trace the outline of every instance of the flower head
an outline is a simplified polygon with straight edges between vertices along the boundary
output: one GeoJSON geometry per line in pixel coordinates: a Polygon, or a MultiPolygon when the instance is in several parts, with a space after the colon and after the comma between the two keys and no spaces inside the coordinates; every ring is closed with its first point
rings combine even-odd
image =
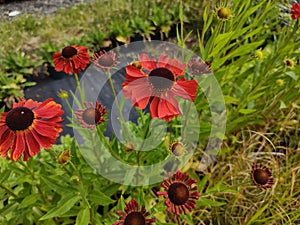
{"type": "Polygon", "coordinates": [[[178,170],[174,175],[172,180],[169,174],[169,179],[165,179],[161,186],[167,191],[163,192],[157,192],[158,195],[162,195],[166,198],[165,203],[167,205],[169,213],[170,211],[178,215],[182,213],[187,214],[188,210],[190,211],[196,207],[196,202],[199,197],[198,187],[192,185],[196,183],[196,179],[189,178],[188,174],[183,174],[178,170]]]}
{"type": "Polygon", "coordinates": [[[138,204],[136,200],[134,199],[133,198],[130,202],[126,203],[125,212],[119,210],[119,211],[116,212],[121,215],[120,219],[112,225],[151,225],[157,220],[154,218],[146,218],[151,214],[145,210],[145,206],[142,206],[141,210],[138,210],[138,204]]]}
{"type": "Polygon", "coordinates": [[[298,3],[294,3],[291,8],[292,14],[292,19],[295,19],[293,20],[300,18],[300,4],[298,3]]]}
{"type": "Polygon", "coordinates": [[[129,64],[126,68],[126,80],[123,84],[123,92],[126,98],[130,98],[133,106],[136,106],[140,109],[144,109],[150,102],[150,113],[152,118],[158,118],[169,121],[174,117],[183,114],[175,96],[181,97],[190,101],[194,101],[195,99],[198,86],[196,80],[187,80],[182,76],[185,74],[184,70],[186,65],[180,62],[176,59],[170,59],[167,55],[163,54],[159,57],[158,62],[154,59],[150,59],[147,54],[142,54],[138,57],[141,68],[129,64]]]}
{"type": "Polygon", "coordinates": [[[255,162],[252,167],[251,177],[253,181],[253,183],[259,187],[260,189],[265,188],[263,189],[270,188],[271,188],[274,183],[274,179],[273,179],[271,171],[266,166],[262,166],[262,164],[257,165],[255,162]]]}
{"type": "Polygon", "coordinates": [[[73,46],[67,46],[63,48],[61,52],[55,52],[53,55],[53,61],[55,66],[55,70],[59,72],[62,71],[68,74],[77,73],[77,74],[82,70],[84,70],[89,63],[90,56],[89,56],[87,47],[81,46],[71,45],[73,46]]]}
{"type": "Polygon", "coordinates": [[[97,100],[96,102],[96,106],[92,105],[94,104],[90,102],[89,103],[85,102],[84,104],[86,108],[87,109],[81,110],[77,110],[75,113],[79,122],[81,123],[83,128],[88,128],[92,130],[95,129],[96,125],[98,125],[104,122],[105,120],[106,109],[105,109],[103,105],[101,105],[97,100]]]}
{"type": "Polygon", "coordinates": [[[185,154],[186,150],[186,149],[183,143],[182,143],[178,141],[177,141],[173,143],[172,143],[170,147],[171,152],[176,156],[179,157],[185,154]]]}
{"type": "Polygon", "coordinates": [[[200,61],[193,57],[194,58],[191,58],[188,64],[189,69],[192,74],[195,75],[209,74],[212,73],[209,62],[205,62],[200,61]]]}
{"type": "Polygon", "coordinates": [[[66,150],[64,151],[59,155],[58,159],[58,163],[61,164],[66,164],[69,160],[71,156],[71,155],[70,151],[66,150]]]}
{"type": "Polygon", "coordinates": [[[286,58],[284,60],[284,64],[287,66],[285,67],[294,68],[295,64],[295,63],[292,59],[286,58]]]}
{"type": "Polygon", "coordinates": [[[64,90],[60,90],[62,91],[59,91],[57,95],[59,95],[57,96],[63,99],[68,99],[69,95],[68,97],[68,92],[64,90]]]}
{"type": "Polygon", "coordinates": [[[105,71],[109,70],[111,68],[117,64],[118,60],[117,56],[115,55],[117,54],[110,50],[108,54],[105,50],[103,51],[98,52],[100,53],[95,53],[94,56],[93,63],[98,67],[104,70],[105,71]]]}
{"type": "Polygon", "coordinates": [[[230,18],[232,15],[230,9],[226,7],[221,7],[218,9],[217,10],[216,14],[219,19],[222,20],[226,20],[230,19],[230,18]]]}
{"type": "Polygon", "coordinates": [[[13,108],[8,112],[5,112],[0,115],[0,155],[3,157],[7,157],[8,152],[10,149],[10,156],[11,160],[17,161],[23,153],[24,157],[23,160],[25,161],[29,160],[29,156],[33,156],[40,152],[41,147],[48,149],[54,144],[62,129],[61,121],[62,123],[63,121],[61,117],[64,113],[60,105],[56,103],[50,98],[43,102],[37,102],[30,99],[26,101],[24,98],[19,102],[13,104],[13,108]]]}
{"type": "Polygon", "coordinates": [[[261,49],[257,49],[259,50],[256,50],[254,54],[255,58],[259,60],[263,59],[264,55],[263,56],[263,51],[261,49]]]}

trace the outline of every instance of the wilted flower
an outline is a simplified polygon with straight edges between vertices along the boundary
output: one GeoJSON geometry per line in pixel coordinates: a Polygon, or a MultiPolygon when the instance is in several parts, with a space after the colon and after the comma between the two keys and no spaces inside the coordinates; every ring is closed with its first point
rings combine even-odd
{"type": "Polygon", "coordinates": [[[192,58],[191,58],[188,64],[189,70],[192,75],[197,75],[208,74],[212,73],[211,66],[212,65],[208,62],[203,62],[199,60],[198,60],[194,57],[192,58]]]}
{"type": "Polygon", "coordinates": [[[96,106],[92,105],[94,104],[90,102],[89,103],[85,102],[84,104],[86,108],[87,109],[81,110],[77,110],[75,113],[79,122],[81,123],[83,128],[88,128],[92,130],[95,129],[96,125],[98,125],[104,122],[106,120],[105,119],[104,115],[106,114],[106,110],[103,105],[101,105],[97,100],[96,102],[96,106]]]}
{"type": "Polygon", "coordinates": [[[104,70],[105,71],[109,70],[111,68],[117,64],[117,61],[118,59],[116,55],[117,54],[110,50],[108,54],[105,50],[103,51],[98,52],[100,53],[95,53],[94,56],[93,63],[98,67],[104,70]]]}

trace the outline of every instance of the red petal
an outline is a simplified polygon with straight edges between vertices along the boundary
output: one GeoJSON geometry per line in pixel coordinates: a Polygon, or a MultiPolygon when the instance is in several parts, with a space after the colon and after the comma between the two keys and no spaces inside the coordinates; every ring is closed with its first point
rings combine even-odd
{"type": "Polygon", "coordinates": [[[176,59],[172,59],[171,61],[171,58],[166,66],[166,68],[170,69],[175,75],[175,77],[177,77],[184,74],[185,73],[184,70],[186,66],[186,64],[182,63],[176,59]]]}
{"type": "Polygon", "coordinates": [[[157,118],[158,116],[158,108],[159,100],[161,100],[157,97],[154,97],[152,101],[151,100],[150,109],[150,113],[152,118],[157,118]]]}
{"type": "Polygon", "coordinates": [[[7,153],[9,149],[12,145],[15,137],[14,132],[10,130],[7,127],[7,130],[3,133],[2,133],[0,141],[1,145],[0,143],[0,154],[2,157],[6,157],[7,155],[7,153]]]}
{"type": "Polygon", "coordinates": [[[166,67],[166,65],[167,65],[169,60],[168,55],[163,53],[163,55],[162,53],[158,61],[158,67],[166,67]]]}
{"type": "Polygon", "coordinates": [[[48,149],[55,143],[55,139],[52,139],[48,137],[43,136],[39,134],[33,129],[31,132],[34,138],[39,144],[41,146],[46,149],[48,149]]]}
{"type": "Polygon", "coordinates": [[[172,91],[175,95],[188,100],[191,101],[195,101],[198,85],[196,80],[190,80],[188,81],[184,79],[179,79],[175,84],[172,91]]]}
{"type": "Polygon", "coordinates": [[[167,100],[165,99],[160,99],[160,101],[158,107],[158,117],[165,120],[169,121],[175,116],[181,115],[181,111],[177,101],[175,98],[170,96],[167,100]]]}
{"type": "Polygon", "coordinates": [[[147,76],[147,74],[143,72],[139,69],[131,65],[128,65],[126,68],[126,80],[128,75],[129,76],[136,78],[139,78],[147,76]]]}
{"type": "Polygon", "coordinates": [[[39,144],[35,139],[31,132],[28,132],[25,134],[26,140],[28,151],[30,156],[33,156],[40,152],[40,146],[39,144]]]}
{"type": "Polygon", "coordinates": [[[156,60],[154,59],[150,59],[147,54],[142,54],[138,56],[139,61],[142,67],[145,68],[145,69],[150,71],[158,67],[156,65],[156,60]]]}
{"type": "Polygon", "coordinates": [[[15,161],[19,161],[18,160],[25,150],[25,145],[26,145],[24,137],[24,132],[22,131],[17,131],[16,133],[15,131],[16,137],[16,142],[15,146],[11,150],[11,159],[15,161]]]}

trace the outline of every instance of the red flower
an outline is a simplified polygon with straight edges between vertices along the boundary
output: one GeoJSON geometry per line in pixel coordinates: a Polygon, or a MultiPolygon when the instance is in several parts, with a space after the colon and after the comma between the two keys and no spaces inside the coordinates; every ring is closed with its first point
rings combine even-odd
{"type": "Polygon", "coordinates": [[[291,11],[292,9],[292,19],[296,19],[300,18],[300,4],[298,3],[294,3],[292,6],[291,11]]]}
{"type": "Polygon", "coordinates": [[[96,125],[98,125],[104,122],[105,120],[104,115],[106,114],[106,110],[103,105],[101,105],[97,100],[96,103],[96,108],[91,102],[89,103],[84,102],[86,109],[76,111],[75,114],[76,115],[78,120],[82,125],[83,128],[88,128],[92,130],[95,129],[96,125]]]}
{"type": "Polygon", "coordinates": [[[119,210],[119,211],[116,212],[121,215],[120,219],[112,225],[153,225],[151,224],[157,220],[154,218],[147,219],[147,215],[148,216],[151,214],[145,210],[145,206],[142,206],[141,210],[139,212],[138,208],[138,204],[136,200],[134,199],[133,198],[130,202],[126,203],[125,212],[119,210]]]}
{"type": "Polygon", "coordinates": [[[126,98],[130,98],[133,106],[136,106],[140,109],[144,109],[150,101],[150,113],[152,118],[158,118],[170,121],[174,116],[183,115],[178,102],[175,97],[176,96],[192,101],[195,100],[197,89],[197,80],[186,80],[184,77],[185,73],[184,70],[186,65],[180,62],[176,59],[169,59],[167,55],[163,54],[162,53],[157,63],[155,59],[150,59],[147,54],[142,54],[138,57],[141,69],[133,65],[128,65],[126,68],[126,80],[123,84],[123,91],[126,98]]]}
{"type": "Polygon", "coordinates": [[[68,74],[77,73],[77,74],[82,70],[84,70],[89,63],[90,56],[89,56],[87,47],[82,46],[78,46],[74,45],[72,46],[68,46],[64,48],[63,48],[61,52],[55,52],[53,55],[53,61],[55,66],[55,70],[59,72],[62,71],[68,74]]]}
{"type": "Polygon", "coordinates": [[[105,51],[100,51],[100,53],[95,53],[94,56],[93,63],[98,67],[104,70],[105,71],[109,70],[111,68],[117,64],[118,59],[116,55],[113,51],[111,51],[108,53],[104,50],[105,51]]]}
{"type": "Polygon", "coordinates": [[[165,179],[161,186],[167,191],[163,192],[157,192],[158,195],[162,195],[166,198],[165,203],[168,207],[168,211],[171,212],[175,213],[178,215],[182,213],[187,214],[187,210],[191,211],[192,209],[196,207],[196,201],[199,197],[198,187],[196,186],[193,187],[191,186],[197,182],[195,179],[189,178],[188,174],[183,174],[179,171],[178,171],[174,174],[173,179],[172,179],[169,174],[169,179],[165,179]]]}
{"type": "Polygon", "coordinates": [[[10,158],[15,161],[17,161],[23,153],[24,155],[24,161],[28,160],[29,156],[33,156],[40,152],[40,147],[48,149],[54,144],[62,129],[61,121],[62,122],[61,117],[64,113],[60,105],[54,102],[53,99],[48,99],[43,102],[37,102],[30,99],[27,101],[23,98],[19,103],[14,103],[13,107],[9,112],[5,112],[0,115],[0,155],[3,157],[7,157],[8,152],[10,149],[10,158]]]}
{"type": "Polygon", "coordinates": [[[262,164],[257,165],[255,162],[252,167],[251,177],[254,184],[258,186],[261,190],[262,188],[264,189],[271,188],[274,183],[274,180],[272,176],[272,172],[267,167],[262,165],[262,164]]]}

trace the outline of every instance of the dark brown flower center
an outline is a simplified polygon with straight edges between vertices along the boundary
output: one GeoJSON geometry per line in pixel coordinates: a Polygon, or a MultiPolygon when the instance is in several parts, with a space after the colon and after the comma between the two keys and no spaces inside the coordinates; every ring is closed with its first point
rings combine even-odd
{"type": "Polygon", "coordinates": [[[170,201],[176,205],[181,205],[185,204],[189,197],[189,191],[186,185],[182,183],[178,182],[172,184],[171,185],[168,190],[168,195],[170,199],[170,201]]]}
{"type": "Polygon", "coordinates": [[[254,179],[258,184],[263,185],[267,183],[269,179],[269,175],[268,172],[262,169],[256,169],[254,172],[253,177],[254,175],[254,179]]]}
{"type": "Polygon", "coordinates": [[[71,46],[66,46],[68,47],[63,48],[62,52],[62,56],[65,58],[71,58],[76,55],[77,55],[77,49],[71,46]]]}
{"type": "Polygon", "coordinates": [[[23,107],[18,107],[11,109],[8,113],[6,117],[6,125],[12,130],[24,130],[28,128],[28,127],[32,125],[34,118],[34,113],[29,108],[23,107]]]}
{"type": "Polygon", "coordinates": [[[106,67],[111,67],[114,63],[114,61],[112,57],[108,54],[105,54],[101,56],[98,60],[99,65],[106,67]]]}
{"type": "Polygon", "coordinates": [[[97,124],[97,123],[101,118],[101,113],[97,110],[94,108],[89,108],[87,109],[83,112],[82,117],[85,122],[90,125],[97,124]]]}
{"type": "Polygon", "coordinates": [[[173,85],[175,80],[175,77],[173,73],[169,69],[165,68],[161,67],[163,68],[156,68],[151,71],[148,78],[150,83],[156,91],[162,92],[165,91],[169,90],[173,85]]]}
{"type": "Polygon", "coordinates": [[[144,215],[142,213],[138,212],[133,212],[129,213],[126,217],[125,222],[124,220],[124,225],[146,225],[146,221],[144,215]]]}

